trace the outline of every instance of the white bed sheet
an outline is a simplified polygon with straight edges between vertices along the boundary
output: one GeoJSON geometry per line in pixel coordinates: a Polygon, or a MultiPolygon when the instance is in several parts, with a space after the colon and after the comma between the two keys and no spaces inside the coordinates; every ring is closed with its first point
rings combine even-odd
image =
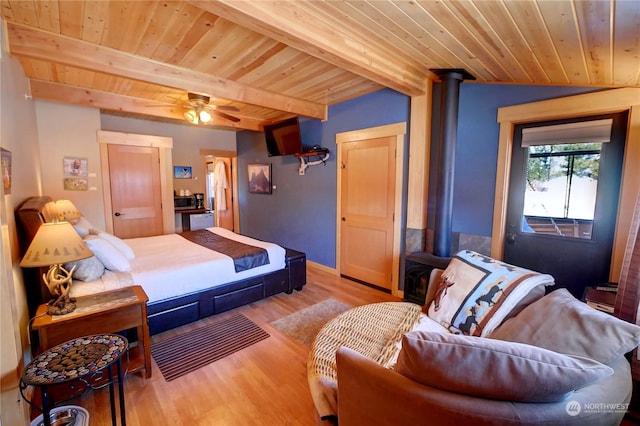
{"type": "Polygon", "coordinates": [[[90,282],[74,281],[71,290],[71,296],[77,297],[134,285],[141,285],[149,298],[150,303],[198,291],[219,285],[282,269],[285,267],[285,249],[275,244],[240,235],[219,227],[213,227],[206,230],[233,240],[263,248],[269,253],[269,264],[236,273],[232,258],[191,242],[177,234],[172,234],[123,240],[134,250],[135,258],[131,262],[132,269],[130,273],[116,273],[108,271],[98,280],[90,282]]]}

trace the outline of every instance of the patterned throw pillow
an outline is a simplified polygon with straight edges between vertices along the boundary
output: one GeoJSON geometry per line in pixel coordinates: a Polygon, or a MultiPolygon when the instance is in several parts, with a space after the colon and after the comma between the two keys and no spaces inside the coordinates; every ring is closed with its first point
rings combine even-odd
{"type": "Polygon", "coordinates": [[[504,263],[470,250],[463,250],[455,255],[441,276],[432,302],[425,310],[428,316],[442,325],[452,333],[479,336],[487,336],[508,317],[512,310],[517,309],[520,302],[525,299],[530,303],[528,296],[532,290],[540,286],[554,285],[554,277],[504,263]]]}
{"type": "Polygon", "coordinates": [[[77,268],[73,271],[72,278],[75,279],[87,282],[96,280],[104,274],[105,268],[103,264],[94,256],[84,259],[63,264],[65,269],[70,270],[75,266],[77,268]]]}

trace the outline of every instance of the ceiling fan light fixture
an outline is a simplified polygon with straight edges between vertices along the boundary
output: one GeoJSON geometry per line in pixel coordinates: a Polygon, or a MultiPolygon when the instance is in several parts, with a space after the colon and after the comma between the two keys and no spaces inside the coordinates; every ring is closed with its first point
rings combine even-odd
{"type": "Polygon", "coordinates": [[[193,124],[198,124],[199,117],[197,112],[195,109],[191,109],[184,112],[184,116],[186,120],[193,124]]]}
{"type": "MultiPolygon", "coordinates": [[[[188,93],[188,102],[182,105],[185,110],[184,115],[185,119],[191,123],[197,125],[210,123],[213,119],[213,115],[215,114],[227,120],[234,122],[240,121],[240,119],[216,110],[220,107],[216,105],[209,104],[210,99],[209,96],[196,94],[192,93],[188,93]]],[[[233,111],[237,111],[237,108],[230,106],[224,106],[220,108],[233,111]]]]}
{"type": "Polygon", "coordinates": [[[212,116],[210,112],[205,108],[199,111],[198,116],[201,123],[208,123],[212,120],[212,116]]]}

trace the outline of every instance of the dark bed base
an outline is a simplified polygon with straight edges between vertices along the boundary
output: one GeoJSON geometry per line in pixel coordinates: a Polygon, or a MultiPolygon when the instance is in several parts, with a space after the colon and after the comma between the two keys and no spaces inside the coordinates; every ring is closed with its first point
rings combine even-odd
{"type": "MultiPolygon", "coordinates": [[[[208,316],[222,312],[283,292],[290,293],[294,290],[301,290],[306,283],[306,254],[286,248],[285,268],[281,270],[189,294],[148,304],[148,320],[150,333],[154,334],[189,323],[208,316]]],[[[44,219],[44,206],[52,199],[47,196],[29,198],[16,209],[16,215],[22,256],[44,219]]],[[[30,314],[33,315],[39,305],[50,298],[48,291],[40,279],[41,272],[37,268],[24,269],[26,283],[40,282],[41,286],[26,286],[30,314]]]]}
{"type": "Polygon", "coordinates": [[[202,318],[248,304],[282,292],[289,294],[294,290],[301,290],[306,283],[306,254],[286,248],[286,268],[264,275],[230,283],[210,289],[148,304],[148,321],[150,333],[155,334],[198,320],[202,318]]]}

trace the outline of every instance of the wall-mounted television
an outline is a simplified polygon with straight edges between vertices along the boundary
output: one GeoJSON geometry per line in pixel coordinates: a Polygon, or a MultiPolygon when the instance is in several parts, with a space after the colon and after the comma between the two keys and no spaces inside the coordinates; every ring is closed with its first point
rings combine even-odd
{"type": "Polygon", "coordinates": [[[298,116],[272,124],[264,126],[264,132],[268,154],[270,156],[280,156],[297,154],[303,152],[298,116]]]}

